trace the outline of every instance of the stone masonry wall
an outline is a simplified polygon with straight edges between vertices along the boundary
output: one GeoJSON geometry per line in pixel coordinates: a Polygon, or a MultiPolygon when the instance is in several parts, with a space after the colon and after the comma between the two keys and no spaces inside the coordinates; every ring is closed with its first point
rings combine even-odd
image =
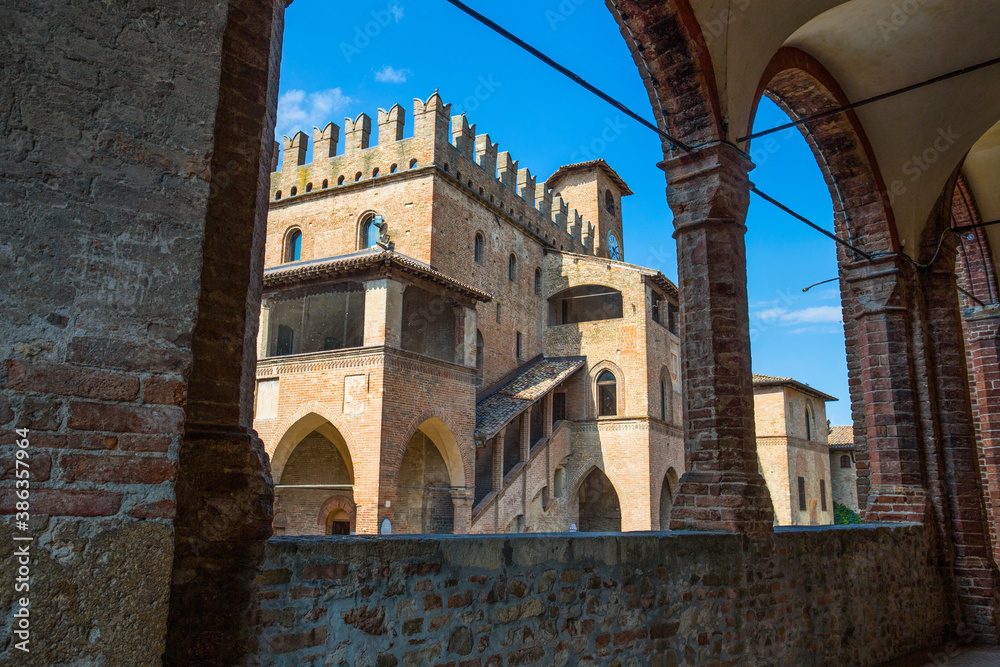
{"type": "Polygon", "coordinates": [[[815,530],[779,529],[772,541],[752,542],[733,535],[678,533],[624,536],[545,535],[508,537],[276,538],[269,542],[255,619],[260,645],[246,664],[275,666],[311,664],[392,667],[602,664],[641,665],[801,664],[870,665],[940,641],[945,620],[940,612],[942,588],[932,563],[928,536],[919,525],[815,530]]]}

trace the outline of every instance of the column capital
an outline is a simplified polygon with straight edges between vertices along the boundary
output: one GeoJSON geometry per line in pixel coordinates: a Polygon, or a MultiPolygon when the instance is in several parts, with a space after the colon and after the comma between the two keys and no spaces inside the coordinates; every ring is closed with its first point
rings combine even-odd
{"type": "Polygon", "coordinates": [[[688,227],[716,223],[725,223],[743,225],[749,205],[750,187],[749,173],[755,167],[749,157],[730,143],[716,143],[682,154],[657,164],[665,173],[667,181],[667,200],[674,214],[675,229],[679,232],[688,227]]]}

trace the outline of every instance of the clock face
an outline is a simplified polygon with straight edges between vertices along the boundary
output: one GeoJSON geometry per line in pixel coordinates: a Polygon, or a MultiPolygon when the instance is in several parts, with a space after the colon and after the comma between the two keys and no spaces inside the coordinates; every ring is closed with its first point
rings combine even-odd
{"type": "Polygon", "coordinates": [[[621,250],[617,239],[614,233],[609,233],[608,238],[609,259],[620,261],[621,259],[621,250]]]}

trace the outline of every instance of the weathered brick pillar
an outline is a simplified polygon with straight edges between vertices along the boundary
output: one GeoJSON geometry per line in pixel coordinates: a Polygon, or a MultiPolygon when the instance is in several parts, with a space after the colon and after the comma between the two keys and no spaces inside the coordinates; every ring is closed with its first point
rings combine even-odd
{"type": "MultiPolygon", "coordinates": [[[[964,312],[967,335],[966,340],[971,358],[970,376],[975,385],[979,420],[979,445],[984,466],[981,472],[989,503],[987,507],[987,517],[995,531],[1000,521],[1000,305],[990,305],[983,307],[968,308],[964,312]]],[[[1000,562],[1000,541],[994,540],[992,545],[994,561],[1000,562]]]]}
{"type": "Polygon", "coordinates": [[[519,444],[519,462],[526,463],[529,459],[530,455],[531,437],[531,413],[530,409],[522,413],[520,421],[519,444]]]}
{"type": "Polygon", "coordinates": [[[766,484],[757,467],[746,276],[745,220],[749,202],[749,171],[753,166],[746,156],[729,145],[718,144],[672,158],[660,165],[667,174],[669,204],[673,210],[681,295],[685,446],[689,469],[681,478],[671,514],[671,529],[721,530],[751,534],[769,534],[773,527],[773,511],[766,484]]]}
{"type": "Polygon", "coordinates": [[[474,499],[472,491],[467,489],[452,489],[451,496],[454,508],[454,513],[453,534],[469,534],[471,526],[473,501],[474,499]]]}
{"type": "Polygon", "coordinates": [[[846,280],[855,294],[858,350],[861,368],[870,474],[870,483],[867,504],[861,511],[866,521],[924,521],[927,513],[927,495],[924,485],[917,400],[913,374],[913,355],[910,347],[913,301],[910,287],[915,281],[913,267],[897,256],[887,257],[846,266],[846,280]]]}
{"type": "Polygon", "coordinates": [[[500,492],[503,482],[504,452],[504,443],[506,430],[505,426],[494,438],[492,477],[492,492],[500,492]]]}
{"type": "Polygon", "coordinates": [[[942,249],[940,258],[933,268],[921,276],[927,316],[928,350],[927,358],[933,374],[942,476],[947,496],[949,525],[956,587],[963,620],[982,639],[994,644],[998,638],[998,585],[1000,578],[992,556],[983,498],[973,415],[966,367],[962,325],[955,272],[955,249],[946,244],[942,249]]]}
{"type": "Polygon", "coordinates": [[[396,281],[387,278],[365,281],[365,314],[363,343],[366,347],[383,345],[401,348],[403,296],[405,286],[396,281]]]}
{"type": "Polygon", "coordinates": [[[553,394],[550,392],[542,398],[541,418],[542,422],[542,437],[547,438],[551,437],[553,430],[553,394]]]}

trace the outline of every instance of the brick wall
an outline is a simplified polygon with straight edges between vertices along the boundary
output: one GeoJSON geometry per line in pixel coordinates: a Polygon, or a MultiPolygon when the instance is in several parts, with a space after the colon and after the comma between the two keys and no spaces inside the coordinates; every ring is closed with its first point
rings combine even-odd
{"type": "Polygon", "coordinates": [[[469,667],[566,664],[646,664],[658,667],[681,664],[873,664],[940,641],[946,621],[942,608],[942,588],[930,554],[929,538],[920,526],[780,531],[767,543],[747,542],[736,536],[684,534],[597,537],[552,535],[510,537],[418,538],[276,539],[269,541],[267,563],[259,579],[256,655],[245,664],[296,665],[319,659],[332,663],[391,666],[462,665],[469,667]]]}

